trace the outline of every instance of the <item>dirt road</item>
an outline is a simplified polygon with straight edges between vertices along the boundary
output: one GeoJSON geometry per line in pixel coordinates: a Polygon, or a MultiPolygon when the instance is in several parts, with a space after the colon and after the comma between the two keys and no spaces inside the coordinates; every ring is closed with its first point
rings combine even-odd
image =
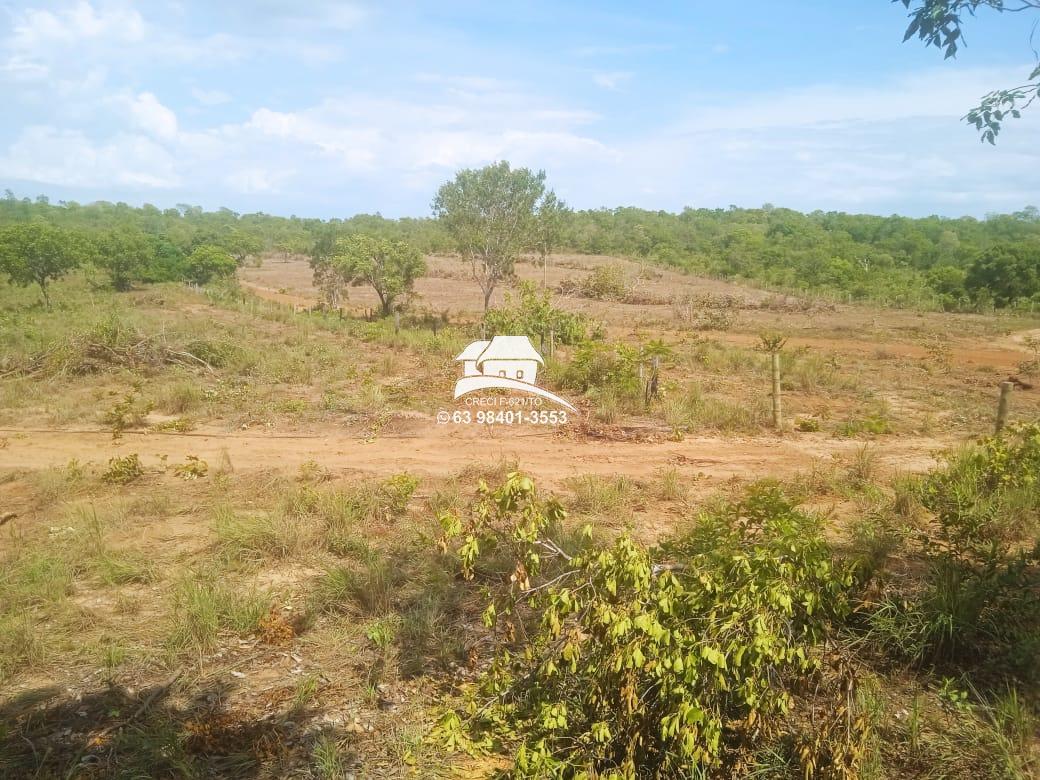
{"type": "MultiPolygon", "coordinates": [[[[0,469],[36,469],[65,465],[72,457],[84,462],[105,463],[109,458],[137,452],[146,468],[156,466],[164,455],[169,463],[183,462],[187,455],[196,455],[214,467],[227,462],[236,470],[276,469],[290,472],[310,460],[335,472],[383,476],[406,471],[422,476],[447,477],[471,465],[515,461],[543,484],[555,486],[578,474],[625,474],[634,478],[649,478],[662,469],[674,468],[684,477],[713,485],[733,478],[786,477],[808,468],[815,461],[851,455],[865,443],[821,434],[792,434],[782,438],[767,435],[752,437],[688,437],[684,440],[606,441],[569,436],[566,432],[531,430],[531,426],[459,427],[421,420],[407,420],[392,433],[369,436],[366,432],[337,429],[289,433],[200,431],[187,434],[127,433],[117,442],[108,431],[38,431],[0,430],[8,444],[0,450],[0,469]]],[[[894,470],[923,471],[934,462],[934,453],[952,442],[929,438],[906,440],[886,437],[876,448],[879,465],[894,470]]]]}

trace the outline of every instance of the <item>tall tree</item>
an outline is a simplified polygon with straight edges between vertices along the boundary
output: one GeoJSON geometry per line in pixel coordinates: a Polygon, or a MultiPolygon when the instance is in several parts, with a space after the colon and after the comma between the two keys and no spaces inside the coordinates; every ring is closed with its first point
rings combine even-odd
{"type": "Polygon", "coordinates": [[[441,186],[432,204],[434,213],[445,225],[464,260],[470,262],[474,276],[484,295],[484,307],[487,312],[493,291],[501,281],[513,276],[515,260],[523,250],[532,246],[538,206],[545,193],[545,175],[542,170],[535,174],[526,168],[511,169],[508,162],[503,161],[478,169],[466,169],[458,172],[454,180],[441,186]]]}
{"type": "Polygon", "coordinates": [[[188,279],[198,284],[205,284],[215,278],[223,278],[233,275],[237,266],[234,259],[221,247],[210,245],[200,245],[185,259],[185,274],[188,279]]]}
{"type": "Polygon", "coordinates": [[[309,253],[309,264],[312,269],[314,286],[320,293],[323,304],[331,309],[337,309],[349,280],[344,280],[332,263],[339,235],[339,227],[332,225],[322,225],[315,231],[313,241],[309,253]]]}
{"type": "MultiPolygon", "coordinates": [[[[979,9],[988,9],[1001,13],[1024,13],[1040,11],[1040,0],[893,0],[910,10],[910,21],[904,37],[904,42],[915,36],[926,44],[944,50],[946,59],[954,57],[965,44],[963,29],[964,13],[974,17],[979,9]]],[[[978,106],[970,110],[963,118],[980,132],[982,140],[993,144],[1006,118],[1019,118],[1022,111],[1040,97],[1040,52],[1034,47],[1036,62],[1024,83],[1013,87],[995,90],[983,96],[978,106]]],[[[1040,21],[1034,17],[1031,26],[1034,35],[1040,21]]]]}
{"type": "Polygon", "coordinates": [[[129,290],[133,282],[141,279],[149,265],[154,261],[156,249],[152,239],[140,231],[124,228],[120,228],[103,234],[98,242],[95,263],[108,274],[112,287],[118,291],[129,290]]]}
{"type": "Polygon", "coordinates": [[[964,282],[965,286],[976,299],[990,297],[996,306],[1005,306],[1019,299],[1027,299],[1040,294],[1040,243],[1027,244],[1020,243],[992,247],[981,253],[968,268],[964,282]]]}
{"type": "Polygon", "coordinates": [[[426,264],[419,250],[405,242],[363,234],[352,234],[338,240],[329,264],[332,272],[342,280],[354,286],[369,285],[374,289],[381,303],[381,311],[384,316],[392,313],[399,299],[412,293],[415,280],[426,272],[426,264]]]}
{"type": "Polygon", "coordinates": [[[543,267],[543,286],[548,286],[547,277],[548,261],[552,251],[559,246],[565,224],[565,220],[570,211],[564,202],[558,198],[553,190],[548,190],[537,207],[534,231],[534,247],[538,253],[543,267]]]}
{"type": "Polygon", "coordinates": [[[0,270],[6,273],[12,282],[21,286],[36,284],[40,287],[46,306],[50,307],[49,284],[62,277],[85,260],[90,255],[87,243],[77,234],[42,222],[31,222],[8,226],[0,230],[0,270]]]}
{"type": "Polygon", "coordinates": [[[264,249],[263,239],[255,232],[238,228],[230,228],[216,243],[227,251],[235,260],[238,265],[243,265],[248,257],[257,255],[264,249]]]}

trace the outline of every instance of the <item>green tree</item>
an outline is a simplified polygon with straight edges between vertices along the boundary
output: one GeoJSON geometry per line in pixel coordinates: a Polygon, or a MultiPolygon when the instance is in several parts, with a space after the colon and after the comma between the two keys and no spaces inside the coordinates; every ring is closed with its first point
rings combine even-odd
{"type": "Polygon", "coordinates": [[[185,266],[185,253],[165,235],[151,237],[153,248],[151,261],[141,274],[141,280],[145,282],[164,282],[184,279],[186,275],[185,266]]]}
{"type": "Polygon", "coordinates": [[[39,284],[46,306],[50,306],[48,285],[66,274],[90,255],[86,242],[77,234],[42,222],[33,222],[13,225],[0,230],[0,267],[8,276],[12,282],[21,286],[39,284]]]}
{"type": "Polygon", "coordinates": [[[441,186],[433,202],[433,212],[445,225],[463,259],[471,263],[474,276],[484,295],[485,312],[489,307],[492,294],[499,283],[513,275],[515,262],[520,253],[534,244],[536,213],[545,194],[545,175],[543,171],[534,174],[527,168],[511,169],[508,162],[503,161],[477,169],[466,169],[458,172],[454,180],[441,186]]]}
{"type": "MultiPolygon", "coordinates": [[[[946,59],[953,58],[964,44],[962,24],[965,12],[973,17],[981,9],[990,9],[1000,13],[1020,13],[1040,10],[1040,0],[892,0],[901,3],[910,11],[910,21],[904,37],[904,42],[915,36],[926,44],[944,50],[946,59]]],[[[983,96],[979,105],[968,112],[963,118],[981,132],[981,140],[994,144],[1005,118],[1020,118],[1021,111],[1040,97],[1040,54],[1037,54],[1037,62],[1023,84],[993,91],[983,96]]],[[[1032,26],[1034,31],[1040,20],[1033,19],[1032,26]]]]}
{"type": "Polygon", "coordinates": [[[1040,245],[1013,244],[996,246],[981,253],[969,267],[965,279],[965,286],[976,300],[991,297],[996,306],[1005,306],[1020,298],[1029,298],[1040,293],[1040,245]]]}
{"type": "Polygon", "coordinates": [[[382,315],[389,315],[394,310],[395,302],[403,295],[411,295],[414,281],[426,271],[426,264],[419,250],[403,241],[381,238],[364,234],[352,234],[338,240],[329,264],[339,278],[353,286],[365,284],[372,286],[380,300],[382,315]]]}
{"type": "Polygon", "coordinates": [[[335,309],[339,307],[340,301],[348,282],[342,278],[332,262],[339,236],[339,230],[336,226],[323,224],[316,232],[309,253],[309,261],[313,274],[313,284],[320,293],[324,304],[330,308],[335,309]]]}
{"type": "Polygon", "coordinates": [[[547,279],[548,259],[554,249],[560,245],[566,219],[570,212],[565,203],[557,197],[554,191],[549,190],[544,196],[536,208],[534,231],[534,247],[538,253],[543,267],[543,286],[547,286],[547,279]]]}
{"type": "Polygon", "coordinates": [[[200,245],[186,258],[185,265],[186,278],[197,284],[204,284],[215,278],[227,277],[233,275],[237,266],[234,259],[221,247],[210,245],[200,245]]]}
{"type": "Polygon", "coordinates": [[[130,289],[132,282],[141,280],[149,265],[155,261],[155,243],[145,234],[136,230],[121,228],[103,234],[97,245],[98,252],[95,263],[108,274],[113,288],[118,291],[124,291],[130,289]]]}
{"type": "Polygon", "coordinates": [[[248,257],[257,255],[264,249],[264,243],[261,237],[252,231],[243,230],[239,228],[232,228],[223,235],[217,243],[233,257],[238,265],[242,265],[248,257]]]}
{"type": "Polygon", "coordinates": [[[956,308],[958,302],[965,293],[965,285],[966,271],[959,267],[947,265],[934,266],[927,272],[928,285],[937,292],[942,300],[944,309],[950,310],[956,308]]]}

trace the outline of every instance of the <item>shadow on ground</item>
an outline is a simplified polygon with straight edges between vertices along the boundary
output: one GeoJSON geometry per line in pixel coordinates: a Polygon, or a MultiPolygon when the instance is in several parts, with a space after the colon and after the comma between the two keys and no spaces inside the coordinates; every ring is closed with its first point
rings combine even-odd
{"type": "Polygon", "coordinates": [[[314,715],[313,711],[289,706],[262,714],[232,711],[228,707],[229,687],[220,683],[187,691],[166,683],[132,693],[116,685],[75,696],[54,686],[27,691],[0,706],[0,777],[10,780],[17,778],[243,778],[308,777],[318,740],[341,741],[344,735],[335,729],[316,730],[302,726],[314,715]]]}

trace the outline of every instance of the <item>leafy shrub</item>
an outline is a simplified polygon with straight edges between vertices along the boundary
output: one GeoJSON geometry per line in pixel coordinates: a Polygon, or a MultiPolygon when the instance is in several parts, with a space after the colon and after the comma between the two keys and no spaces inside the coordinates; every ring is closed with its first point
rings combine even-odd
{"type": "Polygon", "coordinates": [[[540,290],[530,281],[521,281],[515,297],[507,292],[504,306],[487,310],[484,320],[489,334],[526,335],[537,343],[543,336],[547,338],[552,330],[556,342],[562,344],[573,344],[581,342],[591,335],[593,330],[584,315],[567,312],[552,305],[550,292],[540,290]]]}
{"type": "Polygon", "coordinates": [[[196,427],[195,422],[188,418],[184,417],[178,417],[173,419],[164,421],[156,424],[151,429],[158,432],[165,432],[186,433],[192,431],[196,427]]]}
{"type": "Polygon", "coordinates": [[[137,479],[144,473],[137,453],[132,453],[126,456],[111,458],[108,462],[108,466],[101,476],[102,481],[113,484],[127,484],[137,479]]]}
{"type": "Polygon", "coordinates": [[[810,417],[802,417],[797,419],[795,426],[797,431],[804,432],[818,432],[820,429],[820,424],[818,419],[810,417]]]}
{"type": "Polygon", "coordinates": [[[977,446],[965,449],[948,458],[945,468],[933,472],[922,486],[922,504],[935,514],[941,530],[940,537],[954,555],[971,562],[987,564],[1003,560],[1013,547],[1035,538],[1040,522],[1040,424],[1011,426],[1002,436],[988,437],[977,446]]]}
{"type": "Polygon", "coordinates": [[[393,476],[382,482],[379,487],[379,500],[383,513],[389,518],[394,519],[405,513],[408,504],[419,482],[417,478],[407,473],[402,473],[393,476]]]}
{"type": "Polygon", "coordinates": [[[143,424],[147,416],[153,410],[153,405],[139,397],[136,388],[129,392],[102,415],[102,422],[112,430],[113,436],[118,438],[124,430],[139,427],[143,424]]]}
{"type": "Polygon", "coordinates": [[[580,296],[596,300],[624,301],[631,291],[632,285],[621,265],[615,263],[596,267],[585,277],[579,281],[567,279],[560,287],[560,292],[566,294],[576,294],[580,296]]]}
{"type": "Polygon", "coordinates": [[[175,475],[182,479],[189,481],[199,479],[205,477],[208,473],[208,466],[207,462],[194,455],[187,455],[185,463],[174,466],[173,470],[175,475]]]}
{"type": "Polygon", "coordinates": [[[636,399],[641,397],[642,389],[639,377],[639,350],[624,344],[607,344],[599,342],[585,342],[577,348],[569,364],[562,369],[558,378],[564,387],[581,392],[608,389],[620,399],[636,399]]]}
{"type": "Polygon", "coordinates": [[[1040,601],[1035,597],[1040,587],[1040,423],[1009,428],[1002,436],[990,437],[949,457],[944,465],[930,473],[919,488],[921,504],[934,515],[938,528],[935,540],[922,539],[921,554],[928,566],[923,586],[913,593],[890,591],[871,614],[869,624],[876,643],[918,662],[969,664],[980,663],[1032,682],[1040,682],[1040,601]]]}
{"type": "MultiPolygon", "coordinates": [[[[497,491],[482,486],[483,497],[470,516],[442,515],[446,539],[463,539],[458,549],[464,576],[490,581],[493,597],[484,614],[485,625],[495,630],[499,651],[477,687],[468,723],[451,712],[441,720],[438,733],[451,744],[469,744],[474,737],[515,745],[514,777],[685,777],[715,766],[731,766],[765,733],[773,732],[791,707],[793,686],[812,679],[821,667],[816,646],[828,632],[831,621],[846,615],[850,572],[834,564],[816,519],[797,511],[775,486],[759,486],[741,503],[702,517],[687,537],[649,550],[622,534],[610,547],[567,550],[553,538],[565,515],[556,500],[538,500],[531,480],[514,472],[497,491]],[[514,563],[499,580],[480,569],[481,556],[509,553],[514,563]]],[[[807,748],[802,763],[815,765],[821,754],[807,748]]]]}

